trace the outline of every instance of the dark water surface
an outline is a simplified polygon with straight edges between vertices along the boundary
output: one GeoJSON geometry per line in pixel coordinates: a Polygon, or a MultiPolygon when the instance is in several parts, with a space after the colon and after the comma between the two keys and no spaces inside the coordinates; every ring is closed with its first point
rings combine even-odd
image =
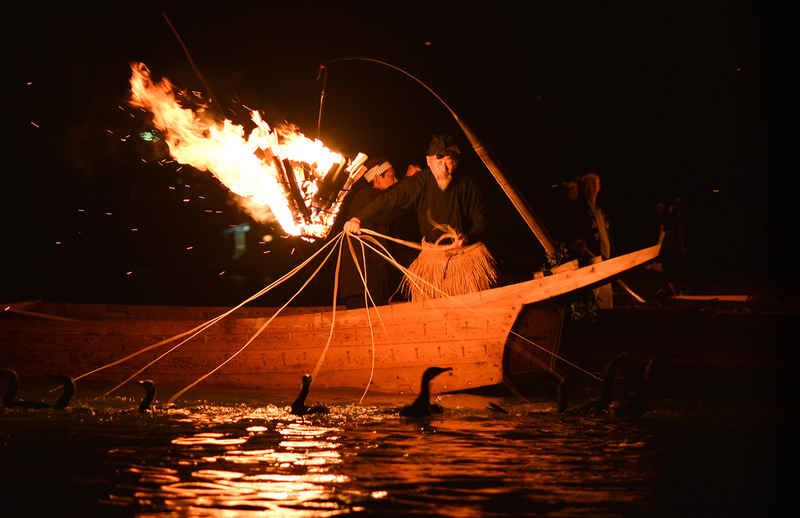
{"type": "MultiPolygon", "coordinates": [[[[673,390],[652,401],[650,412],[638,418],[557,414],[552,400],[451,394],[441,398],[446,413],[426,420],[401,419],[392,410],[412,397],[370,395],[361,406],[352,404],[359,398],[312,390],[311,402],[323,401],[331,406],[331,415],[301,419],[286,412],[292,395],[266,397],[250,393],[205,393],[179,401],[181,408],[138,414],[139,386],[96,401],[89,383],[81,384],[71,409],[35,411],[0,408],[0,516],[58,516],[219,517],[284,516],[320,517],[351,513],[387,516],[702,516],[788,516],[789,479],[783,468],[795,465],[788,439],[788,413],[775,398],[780,384],[735,375],[710,387],[673,390]],[[485,409],[491,401],[504,406],[511,414],[496,414],[485,409]]],[[[23,389],[22,396],[34,399],[37,394],[23,389]]]]}

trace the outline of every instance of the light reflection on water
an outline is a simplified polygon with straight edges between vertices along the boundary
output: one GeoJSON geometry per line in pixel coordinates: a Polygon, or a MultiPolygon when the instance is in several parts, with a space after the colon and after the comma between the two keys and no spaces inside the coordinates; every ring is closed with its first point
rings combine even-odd
{"type": "MultiPolygon", "coordinates": [[[[265,512],[278,516],[324,517],[353,512],[400,516],[411,514],[460,517],[528,515],[549,516],[667,516],[684,507],[706,512],[736,507],[716,502],[718,494],[736,497],[711,483],[711,494],[705,501],[696,487],[683,482],[685,466],[694,466],[692,458],[720,440],[719,431],[750,421],[734,414],[710,415],[696,402],[662,400],[645,418],[623,420],[604,415],[584,417],[557,414],[551,401],[522,404],[517,400],[454,396],[444,400],[446,414],[422,421],[399,418],[389,405],[331,407],[331,415],[303,419],[291,415],[280,405],[206,404],[141,415],[124,407],[127,401],[91,402],[60,412],[0,411],[2,485],[12,490],[3,500],[3,508],[20,510],[18,517],[39,506],[64,516],[258,516],[265,512]],[[497,415],[485,410],[489,400],[512,406],[511,415],[497,415]],[[45,492],[51,495],[50,503],[32,501],[45,492]],[[698,443],[688,447],[680,438],[698,443]]],[[[741,446],[738,436],[724,438],[732,447],[741,446]]]]}

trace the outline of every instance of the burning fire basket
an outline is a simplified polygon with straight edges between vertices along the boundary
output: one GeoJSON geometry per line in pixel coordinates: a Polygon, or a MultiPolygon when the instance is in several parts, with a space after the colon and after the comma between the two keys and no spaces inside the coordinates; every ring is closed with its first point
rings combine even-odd
{"type": "Polygon", "coordinates": [[[181,93],[166,79],[155,83],[147,67],[140,62],[131,65],[131,104],[152,114],[152,123],[163,132],[173,158],[181,164],[187,164],[201,171],[209,171],[224,185],[239,197],[239,205],[256,220],[262,222],[276,220],[286,233],[308,239],[323,239],[327,237],[344,200],[353,185],[365,173],[367,156],[360,153],[352,161],[326,148],[320,141],[308,139],[291,124],[284,124],[272,130],[261,118],[257,111],[251,111],[255,127],[246,139],[243,127],[228,120],[220,122],[209,117],[204,110],[193,111],[180,105],[176,98],[181,93]]]}

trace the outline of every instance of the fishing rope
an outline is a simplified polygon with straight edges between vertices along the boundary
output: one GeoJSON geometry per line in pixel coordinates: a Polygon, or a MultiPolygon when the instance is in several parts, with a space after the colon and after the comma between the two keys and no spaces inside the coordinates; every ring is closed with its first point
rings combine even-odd
{"type": "MultiPolygon", "coordinates": [[[[204,328],[182,342],[178,344],[155,359],[143,367],[124,381],[105,394],[98,397],[104,397],[122,386],[126,383],[151,366],[159,361],[185,343],[207,329],[220,320],[248,302],[251,301],[265,293],[286,280],[310,262],[317,254],[315,254],[291,272],[261,291],[256,295],[252,296],[231,310],[206,323],[207,324],[204,328]]],[[[283,308],[281,308],[271,317],[270,321],[276,317],[283,308]]],[[[318,253],[322,251],[326,247],[323,247],[318,253]]],[[[254,336],[258,336],[259,332],[254,336]]],[[[215,371],[219,369],[220,365],[215,371]]]]}
{"type": "MultiPolygon", "coordinates": [[[[337,293],[341,256],[342,240],[345,234],[349,238],[353,234],[342,232],[305,261],[279,279],[231,309],[212,319],[188,331],[179,334],[142,349],[121,359],[76,377],[77,380],[104,369],[124,362],[140,354],[165,344],[190,335],[185,339],[140,369],[121,383],[97,398],[105,397],[178,348],[251,301],[256,299],[293,276],[323,252],[326,248],[331,247],[326,257],[305,283],[248,341],[244,346],[218,366],[173,396],[169,401],[170,404],[187,391],[222,367],[246,349],[280,313],[284,309],[294,300],[318,273],[333,253],[334,249],[338,249],[338,255],[334,291],[334,298],[337,293]]],[[[419,244],[393,238],[368,229],[360,229],[369,236],[352,236],[359,240],[363,252],[367,247],[397,268],[413,283],[423,283],[477,315],[497,325],[501,325],[489,317],[438,289],[400,264],[374,236],[421,249],[419,244]]],[[[511,334],[580,371],[599,380],[600,378],[521,335],[511,330],[511,334]]],[[[334,299],[331,328],[327,342],[315,366],[311,379],[315,379],[323,363],[332,339],[335,324],[336,306],[334,299]]],[[[372,346],[370,378],[359,403],[363,402],[373,378],[376,354],[373,325],[367,311],[372,346]]],[[[376,311],[388,340],[388,333],[383,320],[366,285],[366,276],[356,262],[357,269],[364,285],[366,294],[376,311]]],[[[535,357],[517,344],[511,343],[510,347],[523,356],[535,361],[535,357]]],[[[401,369],[412,392],[412,386],[401,365],[401,369]]],[[[351,254],[355,257],[354,249],[348,238],[351,254]]]]}
{"type": "MultiPolygon", "coordinates": [[[[388,252],[385,255],[368,244],[366,245],[371,248],[382,257],[406,275],[416,277],[416,279],[410,279],[422,282],[442,294],[443,298],[448,298],[465,308],[486,320],[502,327],[502,325],[491,318],[472,308],[450,295],[440,290],[423,279],[415,275],[396,261],[388,252]]],[[[580,371],[598,380],[602,381],[602,379],[594,374],[569,361],[557,354],[541,346],[510,329],[509,333],[532,345],[555,358],[580,371]]],[[[512,348],[516,351],[521,353],[529,359],[535,358],[527,351],[515,344],[511,343],[512,348]]],[[[369,229],[362,228],[361,232],[380,237],[389,237],[369,229]]]]}
{"type": "Polygon", "coordinates": [[[173,351],[185,343],[239,309],[246,304],[258,298],[284,282],[301,270],[328,247],[336,242],[338,238],[324,246],[310,257],[280,278],[234,307],[218,316],[190,330],[166,339],[154,344],[141,349],[125,357],[76,377],[76,381],[84,377],[113,366],[117,365],[148,351],[186,336],[191,334],[191,336],[168,351],[126,380],[98,398],[103,397],[111,393],[132,379],[137,375],[167,354],[173,351]]]}
{"type": "MultiPolygon", "coordinates": [[[[374,241],[378,246],[382,246],[372,237],[366,236],[362,238],[343,232],[338,237],[338,252],[334,280],[332,319],[328,339],[312,372],[311,383],[315,380],[327,355],[332,339],[335,326],[336,304],[338,293],[339,274],[341,265],[342,243],[342,237],[347,236],[351,255],[365,289],[365,304],[371,302],[376,311],[388,340],[391,344],[388,331],[366,283],[366,270],[362,273],[361,267],[349,238],[352,236],[359,240],[362,248],[362,255],[364,251],[364,241],[374,241]]],[[[368,324],[370,331],[372,349],[371,354],[371,366],[370,375],[359,403],[360,405],[366,396],[374,376],[375,361],[376,355],[374,333],[370,314],[367,310],[368,324]]],[[[410,388],[411,384],[401,364],[401,371],[410,388]]],[[[325,261],[326,263],[331,254],[329,254],[325,261]]]]}
{"type": "MultiPolygon", "coordinates": [[[[322,262],[295,294],[267,320],[251,338],[236,352],[216,367],[171,397],[167,404],[171,404],[183,394],[202,381],[217,371],[244,351],[280,313],[284,309],[300,294],[319,272],[330,257],[334,250],[333,246],[328,254],[322,262]]],[[[330,243],[341,241],[341,237],[338,237],[330,243]]],[[[320,252],[316,252],[310,259],[316,256],[320,252]]],[[[323,246],[320,251],[325,249],[323,246]]]]}
{"type": "MultiPolygon", "coordinates": [[[[408,279],[412,283],[419,289],[419,285],[416,280],[429,285],[440,292],[449,297],[450,296],[430,284],[425,279],[418,276],[401,265],[384,246],[381,242],[371,236],[366,236],[352,235],[361,242],[363,248],[365,245],[401,271],[408,279]],[[376,246],[369,245],[372,243],[376,246]],[[380,250],[374,247],[377,246],[380,250]]],[[[393,241],[398,242],[407,243],[416,248],[421,248],[419,244],[391,238],[383,235],[377,232],[361,228],[364,233],[387,238],[393,241]]],[[[409,390],[412,394],[416,394],[412,384],[408,377],[404,365],[398,362],[398,367],[405,380],[409,390]]],[[[387,342],[391,345],[393,344],[380,312],[373,302],[373,305],[379,318],[386,337],[387,342]]],[[[374,366],[375,359],[375,350],[374,337],[370,320],[370,332],[372,337],[373,353],[372,362],[374,366]]],[[[368,391],[369,383],[359,402],[361,404],[368,391]]],[[[354,253],[352,247],[350,253],[354,253]]],[[[365,283],[365,290],[368,290],[365,283]]],[[[393,358],[397,361],[396,357],[393,358]]]]}
{"type": "Polygon", "coordinates": [[[371,362],[370,375],[364,390],[358,404],[361,405],[370,387],[374,374],[375,356],[376,356],[374,332],[369,307],[370,301],[378,313],[378,311],[368,287],[367,278],[367,271],[366,252],[365,245],[363,240],[359,240],[361,251],[361,257],[364,258],[364,270],[362,273],[361,265],[353,247],[350,233],[347,233],[347,243],[353,260],[364,287],[364,300],[368,325],[370,333],[371,343],[372,348],[371,353],[371,362]]]}
{"type": "MultiPolygon", "coordinates": [[[[392,346],[393,357],[399,368],[409,390],[412,394],[416,394],[413,384],[409,379],[404,365],[398,361],[393,348],[394,344],[389,333],[380,311],[376,307],[376,311],[389,346],[392,346]]],[[[393,265],[399,265],[399,263],[379,240],[372,236],[354,236],[361,239],[371,250],[378,252],[370,243],[380,248],[383,252],[380,256],[386,260],[387,256],[392,260],[388,261],[393,265]]],[[[374,234],[381,236],[378,232],[374,234]]],[[[403,273],[403,268],[399,270],[403,273]]],[[[368,234],[372,232],[368,230],[368,234]]],[[[416,245],[416,243],[410,243],[416,245]]]]}
{"type": "Polygon", "coordinates": [[[334,284],[331,325],[327,341],[313,370],[311,376],[311,383],[313,383],[327,355],[328,350],[333,337],[334,331],[337,304],[336,303],[338,292],[338,283],[340,268],[343,233],[340,233],[336,238],[338,245],[338,249],[337,262],[335,271],[334,284]]]}
{"type": "MultiPolygon", "coordinates": [[[[499,323],[454,298],[448,294],[429,284],[426,280],[415,275],[396,261],[386,249],[375,240],[385,254],[368,244],[366,245],[406,275],[412,282],[419,281],[430,286],[444,296],[451,299],[472,312],[493,323],[502,327],[499,323]]],[[[554,358],[563,362],[573,368],[599,381],[603,381],[602,378],[538,344],[510,329],[509,334],[517,337],[523,341],[539,349],[554,358]]],[[[385,239],[421,250],[422,246],[419,244],[402,240],[381,234],[375,231],[362,227],[361,232],[385,239]]],[[[510,347],[528,359],[537,362],[538,360],[528,351],[511,341],[510,347]]]]}
{"type": "MultiPolygon", "coordinates": [[[[303,263],[303,267],[329,245],[333,245],[332,249],[314,272],[298,291],[249,339],[245,345],[215,368],[171,397],[167,404],[171,404],[184,393],[214,373],[246,349],[278,315],[285,308],[300,294],[328,261],[335,248],[338,249],[338,254],[334,287],[334,303],[332,307],[332,321],[328,339],[311,375],[312,383],[321,368],[331,343],[335,326],[336,304],[336,299],[338,291],[338,280],[340,268],[342,240],[345,235],[350,236],[351,234],[342,232],[333,240],[303,263]]],[[[361,403],[366,395],[374,375],[375,350],[374,335],[369,312],[367,313],[373,349],[371,356],[371,368],[370,377],[364,392],[359,402],[361,403]]],[[[364,284],[366,292],[365,297],[368,295],[381,321],[382,326],[388,337],[388,332],[371,295],[366,288],[366,273],[362,273],[357,261],[356,266],[364,284]]],[[[143,368],[113,390],[124,384],[176,348],[176,346],[143,368]]],[[[374,238],[367,237],[361,241],[362,251],[366,240],[372,241],[381,246],[374,238]]],[[[352,255],[355,259],[355,253],[350,242],[348,241],[352,255]]]]}
{"type": "MultiPolygon", "coordinates": [[[[350,248],[351,255],[356,262],[356,266],[365,288],[365,304],[368,296],[377,315],[389,346],[393,345],[381,313],[370,292],[367,285],[366,260],[365,263],[364,274],[362,275],[352,244],[349,238],[352,236],[360,242],[362,253],[362,258],[366,255],[365,246],[367,242],[371,242],[385,250],[382,244],[377,240],[370,236],[358,236],[348,233],[348,245],[350,248]]],[[[370,376],[366,386],[358,404],[361,405],[368,392],[374,376],[376,353],[375,339],[370,312],[367,310],[367,319],[370,333],[372,349],[371,354],[371,365],[370,376]]],[[[398,366],[411,392],[413,393],[413,388],[403,365],[398,363],[398,366]]]]}

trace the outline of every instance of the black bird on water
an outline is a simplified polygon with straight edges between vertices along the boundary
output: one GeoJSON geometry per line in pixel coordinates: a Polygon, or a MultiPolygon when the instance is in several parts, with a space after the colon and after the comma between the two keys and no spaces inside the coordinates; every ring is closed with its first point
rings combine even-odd
{"type": "Polygon", "coordinates": [[[574,383],[574,376],[569,376],[561,379],[558,384],[557,391],[558,409],[556,410],[560,413],[565,413],[568,408],[569,395],[574,383]]]}
{"type": "Polygon", "coordinates": [[[154,399],[156,392],[156,387],[155,383],[151,380],[140,380],[135,383],[140,385],[145,389],[146,393],[137,410],[141,413],[145,413],[151,410],[151,405],[154,399]]]}
{"type": "Polygon", "coordinates": [[[583,411],[597,410],[601,411],[608,411],[609,406],[612,401],[614,393],[614,384],[615,378],[621,364],[627,356],[627,352],[623,351],[610,361],[605,370],[603,385],[600,397],[585,404],[579,409],[583,411]]]}
{"type": "Polygon", "coordinates": [[[6,378],[8,385],[6,392],[3,398],[3,406],[9,408],[20,408],[39,409],[46,408],[63,409],[67,407],[75,393],[75,382],[71,377],[63,375],[49,376],[48,377],[60,383],[64,389],[60,398],[52,405],[39,401],[29,401],[16,399],[16,396],[19,390],[19,378],[15,370],[9,369],[2,369],[0,372],[0,377],[6,378]]]}
{"type": "Polygon", "coordinates": [[[312,380],[311,375],[305,374],[302,379],[302,388],[300,393],[292,404],[291,409],[291,413],[301,417],[310,414],[326,414],[330,411],[326,406],[320,405],[306,406],[305,401],[308,395],[312,380]]]}
{"type": "Polygon", "coordinates": [[[676,356],[658,356],[651,359],[648,363],[645,372],[644,381],[641,389],[632,396],[630,400],[618,406],[613,409],[616,416],[629,417],[635,417],[642,416],[648,409],[650,400],[653,394],[655,379],[658,372],[665,363],[676,356]]]}
{"type": "Polygon", "coordinates": [[[399,409],[399,415],[405,417],[425,417],[435,413],[443,413],[443,408],[438,404],[431,404],[430,399],[430,381],[441,373],[454,370],[450,367],[445,368],[437,367],[430,367],[423,373],[420,392],[417,398],[414,402],[399,409]]]}
{"type": "Polygon", "coordinates": [[[492,402],[491,401],[487,407],[487,409],[493,412],[501,414],[510,414],[510,412],[502,407],[492,402]]]}

